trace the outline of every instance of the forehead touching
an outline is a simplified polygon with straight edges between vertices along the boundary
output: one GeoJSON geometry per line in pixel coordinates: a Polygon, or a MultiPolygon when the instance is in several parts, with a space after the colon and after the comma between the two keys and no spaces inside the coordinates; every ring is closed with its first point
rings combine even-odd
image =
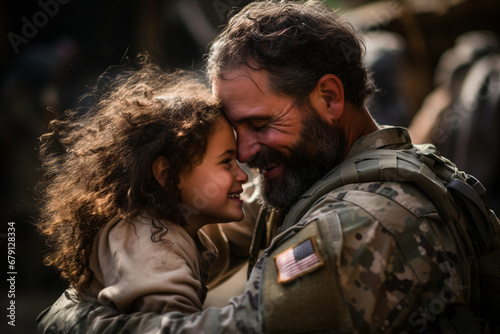
{"type": "Polygon", "coordinates": [[[217,98],[221,100],[224,113],[233,125],[252,119],[257,119],[263,117],[267,117],[266,111],[270,111],[270,105],[282,104],[281,97],[270,90],[268,84],[267,72],[263,71],[252,70],[247,68],[241,68],[234,70],[225,72],[223,78],[220,78],[213,83],[213,95],[217,98]]]}
{"type": "Polygon", "coordinates": [[[236,140],[234,132],[232,127],[229,123],[225,117],[221,116],[218,121],[214,132],[209,136],[206,151],[204,155],[204,160],[205,160],[217,163],[221,161],[221,159],[231,158],[235,158],[237,150],[236,140]]]}
{"type": "Polygon", "coordinates": [[[208,138],[208,145],[207,149],[218,150],[225,150],[229,147],[235,147],[235,134],[233,129],[231,125],[225,117],[222,114],[217,121],[215,125],[214,131],[212,132],[208,138]]]}
{"type": "Polygon", "coordinates": [[[236,99],[243,101],[248,100],[252,100],[252,95],[266,95],[267,87],[267,76],[265,72],[253,70],[244,67],[238,69],[225,71],[223,76],[213,82],[213,93],[215,97],[221,99],[223,103],[229,101],[236,99]]]}

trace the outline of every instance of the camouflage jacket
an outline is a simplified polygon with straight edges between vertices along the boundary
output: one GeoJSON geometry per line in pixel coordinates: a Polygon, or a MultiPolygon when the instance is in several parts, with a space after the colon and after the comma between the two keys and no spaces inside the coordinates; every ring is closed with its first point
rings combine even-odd
{"type": "MultiPolygon", "coordinates": [[[[467,287],[462,283],[467,273],[459,271],[457,263],[461,256],[450,233],[441,221],[436,209],[427,196],[413,184],[388,182],[351,184],[334,190],[326,195],[310,209],[300,222],[280,232],[264,252],[253,269],[243,294],[233,298],[225,308],[212,308],[190,315],[174,312],[165,314],[143,313],[121,314],[112,307],[81,302],[72,290],[67,290],[52,307],[40,316],[37,333],[259,333],[371,333],[399,333],[432,331],[436,322],[445,323],[449,317],[440,317],[452,309],[451,317],[457,317],[468,298],[467,287]]],[[[378,149],[407,149],[412,147],[408,132],[402,128],[386,128],[359,139],[354,145],[347,156],[378,149]]]]}

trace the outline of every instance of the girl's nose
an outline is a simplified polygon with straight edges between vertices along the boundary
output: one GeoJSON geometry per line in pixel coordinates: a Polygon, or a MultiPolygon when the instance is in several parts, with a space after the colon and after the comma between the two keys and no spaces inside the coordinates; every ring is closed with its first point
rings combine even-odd
{"type": "Polygon", "coordinates": [[[236,181],[239,183],[243,184],[247,182],[248,180],[248,175],[243,171],[239,165],[237,166],[236,175],[236,181]]]}

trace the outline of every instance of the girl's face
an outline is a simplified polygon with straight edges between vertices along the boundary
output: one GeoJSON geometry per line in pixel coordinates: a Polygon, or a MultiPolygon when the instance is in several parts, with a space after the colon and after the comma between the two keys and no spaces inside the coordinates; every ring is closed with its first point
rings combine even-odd
{"type": "Polygon", "coordinates": [[[188,173],[181,173],[178,187],[181,193],[183,210],[189,223],[185,228],[190,232],[195,232],[204,225],[208,223],[221,223],[242,220],[244,216],[243,205],[240,195],[243,191],[242,184],[248,181],[248,176],[238,165],[236,161],[236,143],[233,131],[226,119],[221,116],[215,131],[208,139],[206,151],[201,164],[197,165],[188,173]]]}

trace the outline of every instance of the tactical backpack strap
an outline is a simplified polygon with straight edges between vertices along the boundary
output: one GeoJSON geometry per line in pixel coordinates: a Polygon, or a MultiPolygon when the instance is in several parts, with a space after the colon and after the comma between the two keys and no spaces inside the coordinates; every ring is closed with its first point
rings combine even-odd
{"type": "Polygon", "coordinates": [[[498,241],[498,231],[490,226],[499,226],[497,218],[487,207],[484,197],[484,188],[476,179],[459,171],[450,161],[437,155],[435,147],[431,145],[415,146],[415,150],[376,150],[347,159],[339,166],[328,173],[325,177],[310,188],[291,209],[285,218],[283,229],[288,228],[298,222],[314,204],[325,194],[347,184],[365,182],[411,182],[415,184],[430,197],[445,222],[453,222],[453,230],[457,231],[456,239],[460,240],[459,236],[466,236],[472,232],[478,241],[473,243],[466,240],[462,242],[466,254],[479,256],[484,252],[490,252],[498,241]],[[470,216],[463,219],[459,209],[459,205],[465,205],[470,216]],[[457,196],[462,203],[455,203],[457,196]],[[478,253],[477,244],[483,250],[478,253]]]}
{"type": "Polygon", "coordinates": [[[485,190],[474,177],[468,176],[467,181],[457,180],[450,182],[449,187],[454,193],[454,197],[465,210],[466,220],[474,222],[470,227],[470,231],[469,235],[475,248],[475,256],[473,261],[476,265],[477,273],[473,277],[474,281],[471,287],[471,294],[470,307],[478,314],[489,321],[491,333],[500,333],[500,319],[498,315],[500,314],[500,224],[498,219],[494,213],[488,209],[484,197],[485,190]]]}
{"type": "Polygon", "coordinates": [[[316,183],[307,191],[302,195],[297,204],[293,206],[285,218],[283,229],[288,228],[298,222],[306,213],[323,195],[340,187],[346,184],[366,182],[413,182],[427,194],[430,196],[434,203],[437,203],[443,206],[441,211],[451,220],[450,214],[453,215],[453,210],[447,210],[449,206],[442,198],[443,194],[449,195],[447,189],[443,183],[435,174],[432,169],[428,166],[413,151],[400,151],[379,149],[355,156],[346,160],[339,166],[330,171],[324,178],[316,183]]]}
{"type": "Polygon", "coordinates": [[[469,226],[470,236],[476,239],[475,245],[477,245],[475,251],[478,256],[482,255],[485,252],[490,251],[493,245],[493,230],[489,220],[490,216],[485,205],[480,196],[482,196],[486,191],[479,181],[472,176],[469,176],[466,180],[452,179],[449,183],[447,187],[456,193],[455,199],[462,201],[461,205],[465,207],[470,215],[470,219],[473,219],[476,223],[469,226]],[[466,200],[460,200],[461,196],[466,200]]]}
{"type": "Polygon", "coordinates": [[[436,173],[445,184],[451,195],[460,215],[458,225],[462,222],[466,225],[467,231],[460,233],[458,241],[471,245],[466,248],[471,267],[471,295],[469,306],[477,314],[489,321],[491,333],[500,333],[500,287],[500,221],[492,210],[488,208],[485,196],[486,190],[478,180],[471,175],[460,172],[450,176],[442,170],[456,169],[455,165],[448,160],[433,153],[426,152],[425,147],[423,156],[438,162],[432,167],[436,173]]]}

